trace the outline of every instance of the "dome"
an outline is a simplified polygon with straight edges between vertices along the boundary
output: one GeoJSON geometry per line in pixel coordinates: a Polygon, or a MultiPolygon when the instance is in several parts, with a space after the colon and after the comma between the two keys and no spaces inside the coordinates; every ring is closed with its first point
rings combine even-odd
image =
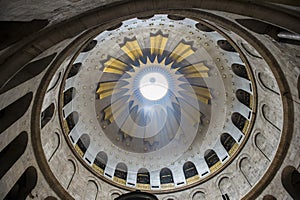
{"type": "MultiPolygon", "coordinates": [[[[263,4],[257,3],[226,1],[223,6],[214,1],[193,2],[167,1],[161,3],[150,1],[124,1],[99,5],[94,3],[86,4],[82,11],[56,10],[52,14],[46,12],[42,15],[50,21],[34,20],[28,23],[28,30],[19,38],[8,38],[1,50],[2,71],[0,115],[1,163],[5,163],[1,168],[1,199],[24,199],[28,196],[37,199],[113,199],[148,198],[165,200],[176,199],[260,199],[277,198],[282,199],[297,198],[300,194],[295,190],[299,176],[299,124],[299,66],[299,29],[295,24],[300,21],[296,7],[270,3],[263,4]],[[282,12],[283,8],[290,9],[291,15],[282,12]],[[283,19],[271,18],[276,14],[283,19]],[[58,18],[55,12],[64,14],[58,18]]],[[[2,16],[3,20],[12,21],[26,15],[4,12],[2,16]]],[[[18,30],[17,22],[6,22],[7,30],[18,30]]],[[[38,15],[38,10],[27,15],[28,19],[38,15]]],[[[87,1],[73,1],[74,5],[84,5],[87,1]]],[[[60,6],[61,2],[44,9],[60,6]]],[[[25,5],[28,10],[33,5],[25,5]]]]}

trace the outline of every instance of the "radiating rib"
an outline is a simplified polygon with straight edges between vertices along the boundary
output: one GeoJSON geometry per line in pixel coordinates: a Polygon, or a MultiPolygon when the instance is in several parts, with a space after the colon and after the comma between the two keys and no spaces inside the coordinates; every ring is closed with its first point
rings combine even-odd
{"type": "Polygon", "coordinates": [[[99,83],[99,87],[97,91],[96,92],[98,95],[99,93],[99,98],[102,99],[106,97],[110,96],[114,93],[120,92],[122,90],[120,89],[115,89],[115,87],[117,83],[118,82],[102,82],[104,83],[99,83]]]}
{"type": "Polygon", "coordinates": [[[121,48],[131,59],[131,60],[135,61],[136,60],[143,55],[142,51],[137,40],[136,39],[132,41],[127,41],[124,46],[121,47],[121,48]]]}
{"type": "Polygon", "coordinates": [[[191,47],[191,45],[185,44],[181,42],[177,46],[173,51],[174,52],[172,52],[170,57],[174,59],[177,63],[182,61],[184,59],[188,57],[194,53],[194,51],[191,47]]]}
{"type": "Polygon", "coordinates": [[[202,63],[199,63],[191,65],[181,68],[179,68],[178,71],[179,71],[187,78],[195,78],[208,77],[208,74],[209,68],[202,63]]]}
{"type": "Polygon", "coordinates": [[[158,35],[154,36],[151,36],[150,38],[151,54],[162,55],[163,52],[165,48],[168,38],[163,36],[164,35],[158,35]]]}

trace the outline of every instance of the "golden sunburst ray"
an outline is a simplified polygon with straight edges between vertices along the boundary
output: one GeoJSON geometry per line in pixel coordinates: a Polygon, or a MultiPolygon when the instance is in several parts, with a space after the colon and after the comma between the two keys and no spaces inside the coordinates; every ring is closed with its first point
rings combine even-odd
{"type": "Polygon", "coordinates": [[[106,97],[111,96],[113,92],[117,92],[118,91],[115,87],[117,83],[116,81],[112,82],[107,82],[99,83],[99,86],[96,92],[98,95],[99,93],[99,98],[102,99],[106,97]]]}
{"type": "Polygon", "coordinates": [[[175,47],[175,48],[172,52],[170,56],[172,59],[178,63],[185,59],[193,54],[194,54],[195,51],[192,49],[192,45],[190,44],[186,44],[186,42],[182,41],[175,47]]]}
{"type": "Polygon", "coordinates": [[[128,39],[124,45],[120,45],[122,46],[121,48],[125,54],[127,54],[129,58],[133,61],[137,60],[144,55],[143,54],[143,53],[138,42],[136,38],[134,37],[130,42],[128,39]]]}
{"type": "Polygon", "coordinates": [[[155,35],[150,34],[150,52],[153,56],[153,54],[158,55],[162,55],[163,53],[168,40],[168,38],[167,36],[163,36],[162,33],[159,33],[155,35]]]}
{"type": "Polygon", "coordinates": [[[122,75],[127,71],[128,71],[130,67],[125,63],[124,62],[112,57],[110,57],[104,64],[103,72],[117,74],[122,75]]]}
{"type": "Polygon", "coordinates": [[[199,78],[208,77],[208,73],[209,69],[205,64],[201,62],[202,63],[198,63],[191,65],[185,67],[177,68],[177,72],[178,71],[183,74],[187,78],[199,78]]]}

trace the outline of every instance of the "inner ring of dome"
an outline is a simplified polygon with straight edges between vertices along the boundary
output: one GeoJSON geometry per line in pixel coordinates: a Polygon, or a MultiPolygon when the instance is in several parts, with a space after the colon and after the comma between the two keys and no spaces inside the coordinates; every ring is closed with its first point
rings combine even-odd
{"type": "Polygon", "coordinates": [[[154,100],[158,100],[162,98],[167,94],[169,86],[168,82],[164,75],[160,73],[156,72],[149,72],[142,77],[139,82],[139,90],[143,96],[144,97],[149,100],[156,101],[154,100]]]}

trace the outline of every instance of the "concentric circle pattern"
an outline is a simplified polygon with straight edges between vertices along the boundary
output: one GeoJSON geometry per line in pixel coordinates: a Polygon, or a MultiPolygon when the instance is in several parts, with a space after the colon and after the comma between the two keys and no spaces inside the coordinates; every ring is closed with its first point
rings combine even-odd
{"type": "Polygon", "coordinates": [[[0,64],[0,199],[34,199],[55,200],[59,199],[116,200],[132,199],[165,200],[194,200],[223,199],[230,200],[300,199],[299,184],[294,180],[299,180],[300,144],[300,47],[299,7],[295,1],[236,1],[203,0],[199,1],[165,0],[118,0],[90,1],[86,0],[30,1],[15,0],[11,1],[1,1],[0,64]]]}
{"type": "Polygon", "coordinates": [[[251,71],[244,56],[231,39],[221,31],[205,22],[186,18],[178,20],[166,15],[156,15],[147,19],[132,19],[123,21],[121,26],[100,33],[75,57],[70,65],[69,74],[73,72],[74,76],[66,75],[61,96],[62,121],[65,133],[70,139],[69,143],[86,165],[101,177],[124,187],[155,191],[177,189],[202,182],[217,173],[229,163],[243,145],[247,138],[254,120],[256,94],[251,71]],[[199,30],[199,25],[209,27],[209,31],[199,30]],[[180,184],[176,181],[182,175],[186,181],[180,184]],[[93,42],[93,47],[86,51],[93,42]]]}

